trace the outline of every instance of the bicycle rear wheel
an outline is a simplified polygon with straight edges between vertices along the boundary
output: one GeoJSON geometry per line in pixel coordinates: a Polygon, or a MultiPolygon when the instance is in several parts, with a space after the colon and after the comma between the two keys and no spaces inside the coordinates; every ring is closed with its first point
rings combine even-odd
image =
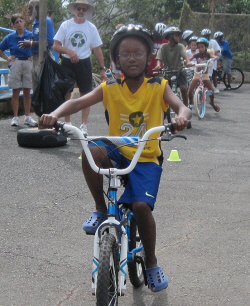
{"type": "MultiPolygon", "coordinates": [[[[128,262],[128,271],[131,284],[135,287],[140,287],[144,282],[144,277],[142,264],[137,262],[135,260],[132,262],[128,262]]],[[[139,237],[135,218],[132,218],[130,224],[130,236],[129,251],[130,251],[141,245],[140,237],[139,237]]],[[[143,262],[145,257],[144,250],[139,254],[143,259],[143,262]]]]}
{"type": "MultiPolygon", "coordinates": [[[[231,68],[231,83],[230,83],[232,91],[233,90],[235,90],[241,87],[244,82],[244,73],[238,68],[231,68]]],[[[226,87],[228,86],[228,75],[226,74],[224,74],[223,81],[226,87]]]]}
{"type": "Polygon", "coordinates": [[[205,90],[203,90],[199,87],[198,87],[195,92],[194,97],[194,103],[196,112],[199,118],[202,119],[204,117],[205,113],[206,101],[205,90]],[[204,97],[204,101],[203,103],[203,99],[204,97]]]}
{"type": "Polygon", "coordinates": [[[114,306],[118,305],[118,274],[119,268],[118,249],[118,245],[115,238],[112,234],[105,234],[103,238],[102,237],[102,242],[100,246],[100,251],[98,271],[97,282],[96,299],[97,301],[96,306],[114,306]]]}

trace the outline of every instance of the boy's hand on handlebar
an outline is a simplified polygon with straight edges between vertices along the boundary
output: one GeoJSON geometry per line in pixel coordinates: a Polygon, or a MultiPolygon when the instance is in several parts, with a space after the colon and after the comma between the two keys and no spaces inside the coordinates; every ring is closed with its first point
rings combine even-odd
{"type": "Polygon", "coordinates": [[[54,125],[58,120],[59,119],[55,116],[51,114],[43,114],[41,118],[40,119],[39,123],[39,127],[43,129],[48,128],[53,128],[54,125]]]}
{"type": "Polygon", "coordinates": [[[175,117],[177,118],[172,118],[171,121],[172,126],[173,124],[174,130],[173,134],[177,134],[178,132],[183,130],[187,128],[188,122],[187,118],[183,117],[175,117]]]}

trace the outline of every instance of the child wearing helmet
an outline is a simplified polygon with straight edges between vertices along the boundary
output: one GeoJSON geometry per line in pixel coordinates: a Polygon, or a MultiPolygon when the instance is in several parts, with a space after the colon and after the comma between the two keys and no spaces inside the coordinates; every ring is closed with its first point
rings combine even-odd
{"type": "MultiPolygon", "coordinates": [[[[110,46],[112,59],[117,67],[125,74],[123,80],[109,80],[101,84],[88,94],[77,99],[72,99],[67,101],[50,114],[41,115],[40,126],[47,128],[52,126],[61,117],[69,115],[89,106],[102,102],[109,121],[109,136],[120,136],[124,135],[131,136],[144,134],[149,128],[163,124],[164,111],[170,106],[179,116],[171,121],[177,131],[187,128],[187,120],[191,118],[191,112],[173,93],[165,79],[155,78],[148,79],[144,77],[146,68],[149,63],[153,47],[153,42],[151,32],[139,25],[129,25],[122,27],[113,34],[110,46]]],[[[157,195],[162,169],[162,151],[157,137],[161,135],[154,135],[150,144],[144,149],[136,166],[132,172],[128,174],[129,178],[124,192],[119,201],[132,207],[137,223],[139,232],[144,248],[146,256],[146,273],[150,290],[156,292],[165,289],[168,285],[168,280],[161,267],[157,265],[157,259],[155,253],[156,227],[152,212],[157,195]]],[[[83,151],[82,156],[82,167],[84,175],[96,205],[96,211],[83,225],[83,229],[93,235],[101,222],[107,218],[107,209],[103,193],[102,176],[94,172],[89,165],[83,151]]],[[[115,160],[118,164],[129,165],[134,153],[134,149],[128,146],[119,148],[119,152],[112,147],[91,147],[92,154],[97,164],[103,167],[113,167],[110,160],[115,160]]]]}
{"type": "MultiPolygon", "coordinates": [[[[210,39],[211,34],[211,30],[207,28],[204,28],[201,32],[201,36],[205,38],[209,41],[209,49],[213,49],[214,51],[214,55],[216,56],[220,54],[220,47],[216,40],[214,39],[210,39]]],[[[214,60],[213,65],[213,69],[211,69],[211,74],[209,70],[209,74],[210,78],[214,85],[214,93],[219,93],[219,89],[217,87],[217,60],[214,60]]]]}
{"type": "MultiPolygon", "coordinates": [[[[204,62],[205,62],[212,58],[216,59],[219,58],[215,56],[210,53],[207,49],[209,45],[209,41],[205,38],[203,37],[199,37],[196,42],[199,52],[193,55],[190,59],[191,62],[195,58],[198,64],[204,62]]],[[[192,106],[193,102],[193,94],[194,90],[197,85],[199,79],[199,75],[195,73],[193,79],[190,84],[188,93],[189,95],[189,102],[192,106]]],[[[205,87],[209,90],[213,92],[213,88],[207,71],[206,72],[202,74],[202,77],[205,87]]],[[[213,93],[210,97],[210,104],[214,109],[217,112],[221,111],[218,105],[214,103],[214,95],[213,93]]]]}
{"type": "MultiPolygon", "coordinates": [[[[167,27],[165,24],[161,23],[157,23],[155,26],[155,28],[153,34],[154,48],[151,56],[151,60],[149,65],[148,66],[146,74],[147,77],[154,77],[155,75],[154,73],[154,69],[157,64],[156,55],[162,44],[170,42],[162,36],[167,27]]],[[[163,64],[162,67],[163,69],[163,64]]]]}
{"type": "MultiPolygon", "coordinates": [[[[197,36],[194,36],[190,37],[190,38],[188,42],[188,46],[189,44],[190,48],[186,50],[187,55],[189,59],[195,54],[199,52],[199,50],[197,48],[197,44],[196,42],[198,38],[197,36]]],[[[194,64],[197,62],[196,59],[193,59],[192,62],[194,64]]]]}
{"type": "Polygon", "coordinates": [[[191,30],[185,30],[182,34],[182,38],[186,43],[186,48],[187,50],[190,49],[190,44],[189,40],[193,35],[193,31],[191,30]]]}
{"type": "MultiPolygon", "coordinates": [[[[163,62],[165,68],[172,70],[180,70],[183,66],[183,62],[185,59],[186,65],[189,65],[189,60],[184,45],[179,43],[181,35],[181,30],[177,27],[172,27],[166,28],[164,35],[169,41],[169,43],[163,44],[159,50],[156,57],[157,61],[157,65],[154,69],[160,69],[163,62]]],[[[180,71],[177,77],[177,85],[180,88],[183,100],[184,105],[188,106],[187,82],[186,74],[180,71]]]]}
{"type": "Polygon", "coordinates": [[[230,49],[230,47],[228,41],[224,40],[223,39],[223,32],[219,31],[215,33],[214,34],[214,38],[218,43],[221,49],[221,55],[220,59],[222,60],[223,68],[224,72],[227,73],[228,79],[228,83],[225,89],[226,90],[230,90],[231,88],[231,68],[233,59],[233,55],[230,49]]]}

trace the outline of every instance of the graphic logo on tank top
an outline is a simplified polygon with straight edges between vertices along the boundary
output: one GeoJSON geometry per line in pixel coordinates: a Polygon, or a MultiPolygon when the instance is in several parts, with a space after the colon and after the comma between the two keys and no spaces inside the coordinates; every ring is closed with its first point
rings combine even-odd
{"type": "Polygon", "coordinates": [[[144,117],[143,112],[139,111],[138,112],[134,112],[130,114],[129,119],[130,124],[134,127],[138,127],[143,123],[144,119],[144,117]]]}
{"type": "Polygon", "coordinates": [[[70,40],[73,47],[81,48],[85,43],[87,39],[86,36],[83,32],[77,31],[78,32],[74,32],[70,37],[70,40]]]}

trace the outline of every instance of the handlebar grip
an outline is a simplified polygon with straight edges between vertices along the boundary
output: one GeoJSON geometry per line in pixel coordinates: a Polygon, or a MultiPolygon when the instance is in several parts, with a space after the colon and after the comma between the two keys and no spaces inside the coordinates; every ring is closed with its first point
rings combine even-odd
{"type": "Polygon", "coordinates": [[[56,121],[54,125],[54,127],[56,130],[57,131],[61,130],[61,128],[62,130],[65,123],[59,122],[61,121],[56,121]]]}
{"type": "MultiPolygon", "coordinates": [[[[166,132],[168,128],[171,132],[171,133],[174,132],[174,128],[172,124],[171,123],[165,124],[166,132]]],[[[191,122],[192,121],[188,120],[187,125],[187,129],[193,128],[192,127],[191,122]]]]}

